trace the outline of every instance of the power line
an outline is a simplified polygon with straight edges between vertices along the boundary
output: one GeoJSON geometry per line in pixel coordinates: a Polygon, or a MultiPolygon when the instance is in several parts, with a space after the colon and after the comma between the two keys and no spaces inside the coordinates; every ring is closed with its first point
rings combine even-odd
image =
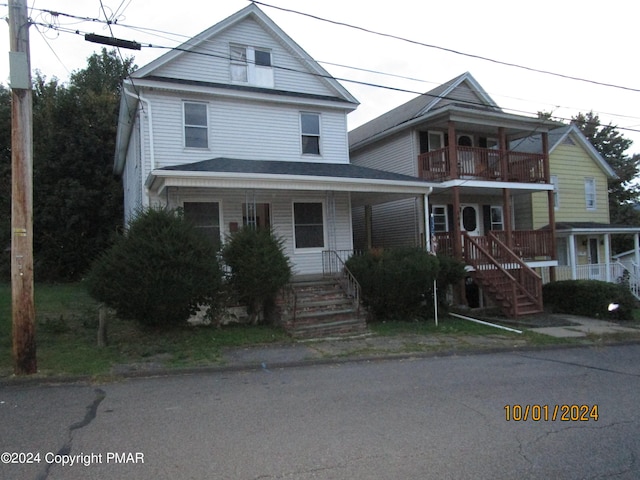
{"type": "Polygon", "coordinates": [[[276,6],[255,0],[249,0],[253,3],[260,5],[295,14],[304,16],[325,22],[358,30],[383,37],[390,38],[425,47],[432,48],[464,56],[507,66],[558,77],[573,80],[604,86],[631,91],[640,92],[640,89],[602,82],[569,75],[563,74],[498,60],[483,56],[467,53],[441,46],[426,43],[406,38],[391,34],[380,32],[366,28],[343,22],[327,19],[319,16],[306,13],[291,9],[276,6]]]}

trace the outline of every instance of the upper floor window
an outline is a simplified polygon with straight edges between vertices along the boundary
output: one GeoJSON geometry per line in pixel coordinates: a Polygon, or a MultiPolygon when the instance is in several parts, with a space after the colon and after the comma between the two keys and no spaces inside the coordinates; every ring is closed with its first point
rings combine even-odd
{"type": "Polygon", "coordinates": [[[202,148],[208,148],[208,124],[207,105],[203,103],[184,102],[184,143],[185,147],[202,148]]]}
{"type": "Polygon", "coordinates": [[[233,82],[246,83],[257,86],[268,87],[273,87],[274,83],[274,79],[272,65],[272,55],[270,50],[248,46],[234,45],[230,45],[230,63],[231,79],[233,82]]]}
{"type": "Polygon", "coordinates": [[[301,113],[300,119],[301,125],[301,135],[302,153],[307,154],[320,155],[320,115],[316,113],[301,113]]]}
{"type": "Polygon", "coordinates": [[[594,177],[585,177],[585,190],[586,210],[596,210],[596,182],[594,177]]]}

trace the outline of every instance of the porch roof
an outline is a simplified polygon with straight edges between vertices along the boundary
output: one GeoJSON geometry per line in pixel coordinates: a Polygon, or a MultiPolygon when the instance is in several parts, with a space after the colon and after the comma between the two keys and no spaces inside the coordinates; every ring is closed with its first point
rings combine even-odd
{"type": "MultiPolygon", "coordinates": [[[[607,224],[592,222],[558,222],[556,225],[556,234],[604,234],[608,233],[613,234],[623,234],[640,233],[640,226],[627,225],[607,224]]],[[[542,229],[550,229],[549,224],[542,229]]]]}
{"type": "Polygon", "coordinates": [[[192,163],[165,167],[153,170],[147,179],[146,186],[159,195],[168,187],[225,188],[282,190],[333,191],[347,191],[355,194],[352,199],[356,205],[377,204],[396,199],[431,194],[433,184],[419,178],[350,164],[235,159],[222,157],[192,163]]]}

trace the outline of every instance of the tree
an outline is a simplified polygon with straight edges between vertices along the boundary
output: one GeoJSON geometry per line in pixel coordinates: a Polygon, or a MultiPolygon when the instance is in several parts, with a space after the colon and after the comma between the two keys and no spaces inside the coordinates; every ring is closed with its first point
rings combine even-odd
{"type": "MultiPolygon", "coordinates": [[[[616,174],[617,178],[609,179],[608,185],[610,216],[612,224],[640,225],[640,213],[635,209],[640,193],[640,186],[635,183],[640,171],[640,153],[630,156],[625,153],[631,145],[633,141],[624,137],[612,123],[605,126],[601,125],[598,115],[591,112],[585,114],[580,113],[571,120],[583,133],[594,147],[609,164],[616,174]]],[[[614,251],[620,252],[632,248],[632,240],[628,238],[614,237],[613,242],[614,251]]]]}
{"type": "MultiPolygon", "coordinates": [[[[87,68],[72,73],[68,86],[54,78],[49,80],[37,71],[34,81],[33,129],[34,133],[34,259],[36,280],[77,280],[87,271],[92,260],[109,245],[109,240],[123,219],[121,184],[113,177],[112,169],[117,123],[120,83],[134,68],[132,59],[121,60],[116,51],[103,49],[101,53],[89,56],[87,68]]],[[[10,172],[10,159],[7,171],[3,152],[10,149],[5,141],[2,130],[5,120],[5,108],[9,108],[10,102],[0,90],[0,183],[4,184],[10,172]]],[[[0,241],[4,241],[5,223],[10,214],[2,203],[0,207],[0,241]]]]}

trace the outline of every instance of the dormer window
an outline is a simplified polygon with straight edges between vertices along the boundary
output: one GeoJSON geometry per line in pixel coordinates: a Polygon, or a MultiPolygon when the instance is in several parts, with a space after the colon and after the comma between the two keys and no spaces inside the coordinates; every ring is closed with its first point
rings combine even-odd
{"type": "Polygon", "coordinates": [[[232,82],[272,88],[274,85],[274,78],[272,66],[272,55],[270,50],[256,47],[236,45],[230,45],[230,64],[231,78],[232,82]]]}

